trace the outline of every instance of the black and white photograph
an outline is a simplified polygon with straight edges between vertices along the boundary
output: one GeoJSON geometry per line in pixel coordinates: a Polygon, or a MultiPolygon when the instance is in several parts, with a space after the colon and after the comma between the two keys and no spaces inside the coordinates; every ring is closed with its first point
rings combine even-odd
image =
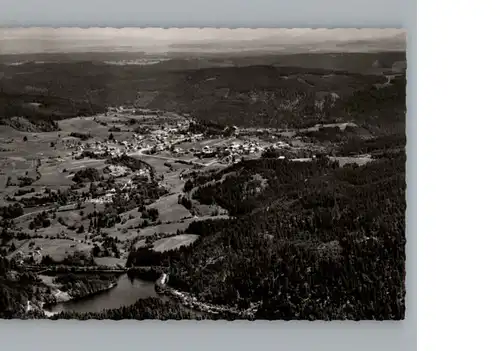
{"type": "Polygon", "coordinates": [[[406,196],[406,31],[402,29],[353,29],[79,28],[31,28],[0,28],[0,319],[103,320],[355,320],[405,320],[406,196]]]}

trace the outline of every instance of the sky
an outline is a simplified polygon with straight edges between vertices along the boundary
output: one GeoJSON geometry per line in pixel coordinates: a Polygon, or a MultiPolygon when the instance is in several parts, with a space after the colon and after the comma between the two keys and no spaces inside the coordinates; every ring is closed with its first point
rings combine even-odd
{"type": "Polygon", "coordinates": [[[406,42],[406,32],[402,29],[312,29],[305,28],[295,29],[262,29],[176,28],[47,28],[0,28],[0,54],[93,52],[124,51],[168,54],[170,52],[188,51],[193,52],[201,51],[210,52],[265,51],[287,50],[292,51],[340,51],[405,50],[406,42]]]}

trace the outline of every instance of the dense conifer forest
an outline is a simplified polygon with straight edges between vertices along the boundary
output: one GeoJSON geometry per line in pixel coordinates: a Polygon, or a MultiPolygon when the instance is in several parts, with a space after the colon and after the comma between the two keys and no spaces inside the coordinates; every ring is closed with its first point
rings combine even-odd
{"type": "MultiPolygon", "coordinates": [[[[216,186],[197,184],[193,197],[206,204],[216,203],[228,209],[233,219],[192,223],[186,232],[200,234],[202,239],[192,246],[174,252],[158,253],[148,249],[141,249],[130,252],[128,266],[167,265],[171,274],[169,284],[181,290],[191,292],[203,300],[246,308],[253,302],[260,303],[256,318],[271,319],[404,319],[405,243],[405,152],[397,152],[361,167],[338,167],[338,163],[322,159],[308,163],[271,159],[246,161],[224,170],[232,175],[216,186]],[[253,180],[257,174],[266,182],[253,180]]],[[[214,174],[212,179],[220,179],[222,174],[214,174]]]]}

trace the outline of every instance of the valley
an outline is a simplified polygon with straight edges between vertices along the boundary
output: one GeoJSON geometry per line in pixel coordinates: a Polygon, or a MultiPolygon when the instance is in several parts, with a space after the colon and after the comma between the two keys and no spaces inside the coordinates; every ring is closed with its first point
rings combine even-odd
{"type": "Polygon", "coordinates": [[[9,318],[112,318],[144,316],[155,305],[155,318],[266,319],[401,319],[404,315],[405,171],[405,73],[399,62],[406,60],[401,52],[333,55],[325,54],[186,58],[182,56],[152,62],[119,60],[93,53],[92,59],[72,55],[72,59],[52,55],[49,61],[41,55],[24,58],[2,57],[0,64],[0,164],[0,260],[1,316],[9,318]],[[153,285],[163,273],[168,275],[168,293],[158,294],[153,285]],[[107,307],[107,296],[124,296],[129,289],[136,297],[107,307]],[[46,305],[59,306],[48,312],[46,305]]]}

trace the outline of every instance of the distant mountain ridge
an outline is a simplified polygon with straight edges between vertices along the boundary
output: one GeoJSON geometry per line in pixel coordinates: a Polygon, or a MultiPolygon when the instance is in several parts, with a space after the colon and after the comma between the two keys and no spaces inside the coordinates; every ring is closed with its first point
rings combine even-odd
{"type": "Polygon", "coordinates": [[[110,28],[91,28],[87,29],[69,28],[26,28],[0,29],[0,54],[45,53],[103,52],[124,51],[168,54],[172,52],[227,52],[234,53],[243,51],[247,52],[268,53],[279,51],[285,53],[295,53],[307,51],[337,52],[405,51],[406,33],[403,29],[310,29],[305,28],[287,29],[215,29],[211,28],[199,29],[194,28],[144,29],[124,28],[120,29],[110,28]]]}

